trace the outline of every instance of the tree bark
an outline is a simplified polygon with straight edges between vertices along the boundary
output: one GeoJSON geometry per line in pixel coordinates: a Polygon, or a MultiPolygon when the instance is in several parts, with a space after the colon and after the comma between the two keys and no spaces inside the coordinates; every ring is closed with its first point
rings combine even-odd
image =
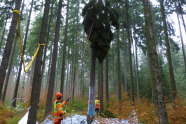
{"type": "MultiPolygon", "coordinates": [[[[50,31],[51,27],[50,29],[51,25],[53,13],[53,9],[54,3],[55,0],[53,0],[52,3],[50,15],[49,20],[48,26],[48,30],[47,35],[46,42],[44,50],[43,64],[42,71],[42,76],[43,78],[45,67],[46,55],[48,47],[48,44],[50,35],[50,31]]],[[[43,87],[43,81],[42,83],[42,89],[43,87]]],[[[49,67],[49,69],[50,69],[50,68],[49,67]]],[[[49,75],[48,74],[48,76],[49,76],[49,75]]]]}
{"type": "Polygon", "coordinates": [[[175,80],[174,75],[172,62],[171,53],[169,41],[167,27],[166,18],[164,6],[164,0],[160,0],[161,12],[163,23],[164,32],[165,36],[165,40],[167,49],[166,48],[167,57],[169,68],[169,74],[170,80],[172,91],[173,102],[176,98],[177,96],[177,94],[175,80]]]}
{"type": "Polygon", "coordinates": [[[108,75],[108,56],[107,54],[106,61],[106,74],[105,72],[106,76],[105,74],[106,82],[106,106],[108,109],[109,105],[109,88],[108,75]]]}
{"type": "MultiPolygon", "coordinates": [[[[2,88],[3,88],[5,76],[6,75],[6,71],[7,69],[10,56],[11,52],[12,45],[13,43],[14,35],[16,31],[17,22],[19,15],[17,13],[13,13],[13,15],[10,28],[6,44],[2,59],[0,69],[0,100],[1,98],[2,88]]],[[[16,1],[15,10],[19,10],[21,5],[22,0],[18,0],[16,1]]]]}
{"type": "Polygon", "coordinates": [[[114,61],[115,57],[114,54],[115,56],[114,50],[116,49],[113,49],[112,54],[112,58],[113,62],[112,60],[113,69],[112,67],[113,71],[112,69],[113,79],[112,78],[113,86],[113,94],[115,91],[115,84],[116,86],[115,81],[115,65],[114,67],[115,63],[114,61]]]}
{"type": "Polygon", "coordinates": [[[101,115],[102,114],[104,109],[103,108],[103,62],[99,62],[99,67],[100,71],[99,76],[100,74],[100,88],[99,86],[100,94],[99,98],[100,100],[100,109],[99,114],[101,115]]]}
{"type": "MultiPolygon", "coordinates": [[[[38,106],[40,96],[41,84],[42,70],[41,72],[43,62],[42,58],[43,56],[43,52],[44,46],[40,46],[40,48],[37,55],[36,60],[34,74],[32,87],[31,98],[30,105],[31,107],[29,111],[28,119],[27,124],[32,124],[36,123],[36,118],[38,106]]],[[[47,28],[48,17],[49,13],[50,4],[50,0],[46,0],[44,12],[42,23],[40,35],[39,42],[41,44],[43,44],[45,40],[47,28]]]]}
{"type": "MultiPolygon", "coordinates": [[[[186,33],[186,27],[185,22],[183,16],[183,14],[181,14],[181,16],[183,24],[185,31],[185,35],[186,33]]],[[[177,0],[179,7],[179,8],[183,8],[181,6],[181,3],[177,0]]]]}
{"type": "Polygon", "coordinates": [[[17,34],[14,42],[13,49],[10,62],[8,69],[6,80],[3,94],[2,102],[4,103],[5,102],[5,98],[8,85],[9,81],[9,77],[12,70],[12,67],[14,56],[17,43],[17,39],[18,37],[17,34]]]}
{"type": "MultiPolygon", "coordinates": [[[[119,107],[122,107],[121,106],[121,83],[120,79],[121,81],[120,74],[120,49],[119,45],[120,47],[119,43],[120,45],[119,40],[119,29],[117,29],[116,33],[117,31],[117,42],[116,40],[117,48],[117,76],[118,90],[118,97],[119,107]]],[[[118,108],[120,109],[122,108],[118,108]]]]}
{"type": "MultiPolygon", "coordinates": [[[[19,66],[19,70],[18,75],[16,82],[16,86],[14,92],[13,98],[14,102],[12,104],[13,107],[16,107],[16,100],[14,100],[17,96],[18,90],[20,79],[21,72],[22,68],[22,58],[21,58],[19,66]]],[[[31,5],[31,7],[29,11],[28,24],[27,22],[26,32],[24,40],[23,44],[24,42],[23,49],[23,55],[24,55],[26,47],[26,43],[28,35],[28,33],[30,22],[31,16],[33,5],[34,0],[32,0],[31,5]]]]}
{"type": "Polygon", "coordinates": [[[139,82],[139,78],[138,65],[138,56],[137,52],[138,54],[137,41],[136,33],[135,22],[133,26],[134,33],[135,47],[135,53],[136,59],[135,60],[136,66],[135,70],[136,76],[136,81],[137,85],[136,83],[137,87],[137,93],[138,101],[140,99],[140,95],[139,82]]]}
{"type": "Polygon", "coordinates": [[[8,18],[6,18],[5,25],[4,26],[3,33],[1,38],[0,47],[0,51],[1,53],[1,49],[4,38],[4,36],[6,28],[8,18]]]}
{"type": "Polygon", "coordinates": [[[152,82],[153,83],[155,87],[153,87],[155,90],[156,94],[155,94],[157,98],[155,100],[156,105],[158,110],[159,122],[161,124],[168,124],[168,120],[167,115],[166,108],[163,96],[162,89],[162,84],[160,72],[160,69],[158,61],[158,55],[157,55],[155,42],[153,30],[152,18],[151,14],[150,1],[148,0],[143,0],[144,12],[145,17],[146,35],[148,55],[149,59],[150,69],[151,74],[152,82]]]}
{"type": "Polygon", "coordinates": [[[130,81],[131,85],[131,99],[133,105],[134,103],[134,89],[133,78],[132,63],[131,47],[131,35],[129,29],[130,31],[129,27],[130,28],[129,20],[128,7],[128,0],[126,0],[126,12],[127,26],[127,33],[128,39],[129,49],[128,47],[129,53],[129,59],[130,73],[130,79],[131,83],[130,81]]]}
{"type": "Polygon", "coordinates": [[[93,121],[95,114],[95,67],[96,61],[94,60],[96,60],[95,56],[93,52],[93,50],[91,47],[91,54],[90,56],[91,58],[90,57],[91,61],[90,65],[91,63],[90,72],[90,79],[89,94],[88,109],[88,115],[87,119],[88,123],[89,124],[93,121]]]}
{"type": "Polygon", "coordinates": [[[56,65],[57,57],[58,48],[59,36],[60,32],[61,16],[62,4],[62,0],[59,1],[57,16],[56,24],[55,33],[54,46],[52,58],[52,64],[50,70],[51,70],[49,82],[49,86],[47,96],[46,107],[45,112],[45,116],[47,116],[50,112],[51,114],[52,105],[52,101],[54,89],[56,69],[56,65]]]}
{"type": "Polygon", "coordinates": [[[68,35],[68,26],[69,12],[69,0],[68,0],[67,5],[66,21],[65,30],[64,44],[63,49],[63,56],[62,65],[61,80],[60,92],[63,94],[64,86],[64,82],[65,78],[64,80],[65,74],[65,68],[66,54],[66,49],[68,38],[67,33],[68,35]]]}
{"type": "Polygon", "coordinates": [[[180,24],[179,13],[178,12],[178,8],[176,4],[176,0],[175,3],[175,4],[177,16],[179,27],[180,38],[181,38],[182,49],[184,61],[185,70],[184,74],[186,78],[186,58],[184,45],[183,40],[182,32],[180,24]]]}

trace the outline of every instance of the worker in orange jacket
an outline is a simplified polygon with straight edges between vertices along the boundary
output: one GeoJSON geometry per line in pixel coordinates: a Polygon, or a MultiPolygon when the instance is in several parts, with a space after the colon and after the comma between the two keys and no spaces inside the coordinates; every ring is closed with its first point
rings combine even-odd
{"type": "Polygon", "coordinates": [[[100,100],[98,98],[100,97],[96,96],[95,105],[95,111],[97,116],[99,114],[100,104],[100,100]]]}
{"type": "Polygon", "coordinates": [[[62,102],[61,100],[62,94],[59,92],[57,92],[56,97],[57,98],[55,102],[54,103],[54,124],[61,124],[61,120],[63,120],[63,114],[66,114],[66,111],[62,111],[62,106],[67,103],[70,99],[71,98],[65,99],[67,100],[62,102]]]}

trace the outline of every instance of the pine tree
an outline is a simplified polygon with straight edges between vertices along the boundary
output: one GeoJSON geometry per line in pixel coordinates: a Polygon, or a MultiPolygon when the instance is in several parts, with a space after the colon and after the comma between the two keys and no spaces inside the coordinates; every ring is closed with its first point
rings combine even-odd
{"type": "MultiPolygon", "coordinates": [[[[38,106],[40,95],[42,74],[41,75],[41,70],[43,61],[42,59],[44,46],[40,46],[40,48],[37,55],[36,60],[34,73],[33,80],[31,96],[30,105],[31,107],[29,111],[28,119],[27,124],[31,124],[36,123],[36,118],[38,106]]],[[[50,0],[46,0],[44,12],[42,23],[40,35],[39,42],[41,44],[43,44],[45,40],[47,28],[48,17],[50,5],[50,0]]]]}
{"type": "MultiPolygon", "coordinates": [[[[93,22],[92,34],[91,32],[90,39],[89,39],[91,43],[90,45],[96,58],[98,58],[99,63],[101,70],[100,81],[102,81],[103,77],[102,73],[103,68],[102,70],[103,61],[107,55],[108,51],[110,47],[110,43],[113,38],[113,35],[111,29],[111,25],[116,26],[114,27],[119,28],[118,18],[119,18],[118,14],[117,14],[116,10],[110,8],[110,3],[109,1],[105,1],[105,5],[104,5],[102,0],[97,1],[93,0],[91,0],[84,8],[82,14],[84,18],[83,23],[86,34],[87,34],[88,36],[93,22]]],[[[104,93],[100,92],[100,111],[102,114],[103,110],[103,94],[104,93]]],[[[101,88],[103,88],[102,85],[103,82],[100,82],[101,86],[101,88]]],[[[89,98],[94,99],[92,96],[89,98]]],[[[103,89],[102,89],[99,90],[103,91],[103,89]]],[[[94,93],[96,91],[94,90],[93,90],[94,93]]],[[[91,92],[93,92],[92,91],[88,91],[91,92]]],[[[91,106],[93,105],[88,105],[91,106]]],[[[93,116],[95,115],[90,115],[93,116]]]]}
{"type": "MultiPolygon", "coordinates": [[[[18,17],[19,15],[17,13],[13,13],[12,21],[11,24],[7,40],[5,48],[3,55],[2,62],[1,60],[0,73],[0,97],[1,99],[1,95],[4,83],[6,72],[8,65],[9,60],[11,52],[12,45],[14,37],[16,30],[17,23],[18,17]]],[[[21,5],[22,0],[18,0],[16,1],[15,10],[19,10],[21,5]]]]}

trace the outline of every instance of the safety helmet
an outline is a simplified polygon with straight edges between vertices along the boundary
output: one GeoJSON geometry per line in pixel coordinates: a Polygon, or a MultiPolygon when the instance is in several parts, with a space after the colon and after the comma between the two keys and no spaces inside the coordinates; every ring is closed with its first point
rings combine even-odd
{"type": "Polygon", "coordinates": [[[97,94],[96,98],[99,98],[97,94]]]}
{"type": "Polygon", "coordinates": [[[58,92],[56,94],[57,99],[58,97],[59,99],[62,95],[62,93],[58,92]]]}

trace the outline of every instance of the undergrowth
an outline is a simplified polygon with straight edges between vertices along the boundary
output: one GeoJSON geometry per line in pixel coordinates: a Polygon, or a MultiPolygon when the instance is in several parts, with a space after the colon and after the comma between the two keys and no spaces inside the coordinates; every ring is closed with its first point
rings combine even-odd
{"type": "Polygon", "coordinates": [[[1,105],[0,108],[0,124],[14,124],[18,123],[18,122],[22,117],[25,113],[25,111],[15,111],[14,109],[6,108],[5,106],[1,105]]]}
{"type": "MultiPolygon", "coordinates": [[[[142,122],[146,124],[158,124],[159,122],[157,112],[157,110],[154,104],[151,103],[147,98],[143,98],[139,100],[136,99],[135,104],[136,105],[132,106],[131,100],[127,94],[125,93],[123,93],[122,98],[124,98],[121,103],[121,109],[119,109],[119,105],[117,101],[116,103],[116,99],[111,99],[109,105],[108,111],[120,119],[125,119],[129,120],[134,116],[132,113],[133,110],[135,110],[137,118],[138,118],[139,122],[142,122]]],[[[184,124],[186,121],[186,105],[184,100],[180,98],[179,98],[175,101],[174,105],[175,105],[174,109],[172,103],[167,103],[166,106],[167,110],[168,120],[170,124],[184,124]]],[[[112,97],[117,99],[117,95],[113,95],[112,97]]]]}
{"type": "MultiPolygon", "coordinates": [[[[158,124],[159,122],[156,107],[147,98],[143,98],[139,100],[135,99],[135,104],[133,107],[132,105],[130,97],[125,93],[121,93],[123,94],[122,96],[121,105],[118,104],[117,95],[115,94],[110,96],[108,109],[106,109],[106,104],[104,101],[104,113],[100,116],[103,118],[115,118],[131,120],[129,119],[133,117],[132,111],[135,110],[137,118],[138,118],[139,122],[142,122],[146,124],[158,124]]],[[[172,103],[167,103],[166,106],[167,110],[168,120],[170,124],[184,124],[186,121],[186,100],[179,98],[174,102],[174,109],[172,103]]],[[[63,111],[66,111],[67,113],[64,117],[64,118],[71,115],[75,114],[82,115],[87,115],[88,103],[88,98],[83,98],[85,99],[73,100],[71,99],[69,103],[63,106],[63,111]]],[[[14,110],[14,109],[7,108],[4,106],[0,105],[0,124],[13,124],[18,122],[23,116],[26,112],[26,111],[19,112],[14,110]]],[[[37,115],[37,120],[39,123],[44,121],[43,120],[45,119],[44,114],[45,116],[46,95],[45,91],[44,93],[41,93],[41,95],[38,112],[37,115]]],[[[29,100],[26,104],[26,108],[28,108],[30,103],[29,100]]],[[[53,114],[53,105],[52,107],[52,112],[48,114],[53,114]]],[[[56,99],[53,99],[53,104],[55,100],[56,99]]]]}

